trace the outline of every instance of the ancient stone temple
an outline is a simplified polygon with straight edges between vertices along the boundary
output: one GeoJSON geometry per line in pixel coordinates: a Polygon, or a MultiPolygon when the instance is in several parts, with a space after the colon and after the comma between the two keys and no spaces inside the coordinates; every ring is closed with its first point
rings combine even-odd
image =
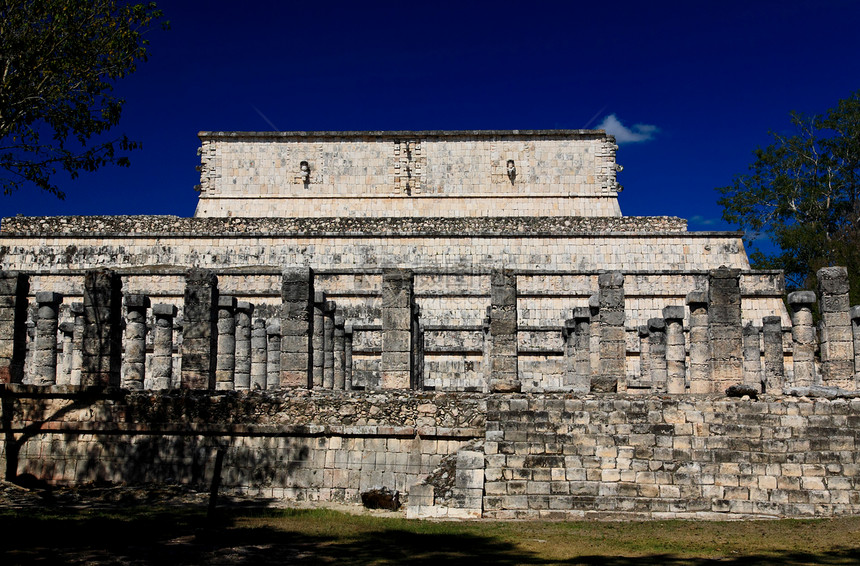
{"type": "Polygon", "coordinates": [[[687,232],[685,220],[669,217],[625,217],[619,209],[615,139],[601,131],[283,132],[202,132],[199,203],[194,218],[155,216],[4,218],[0,224],[0,368],[4,430],[19,440],[2,448],[8,477],[27,472],[56,483],[104,481],[205,483],[211,479],[213,451],[226,448],[224,488],[262,497],[358,502],[360,493],[376,486],[400,490],[412,517],[637,517],[804,516],[855,513],[860,509],[860,463],[854,457],[854,437],[860,438],[860,399],[854,399],[860,367],[860,307],[849,307],[845,269],[822,269],[820,290],[791,293],[786,310],[781,272],[751,270],[738,232],[687,232]],[[744,394],[726,398],[730,386],[744,394]]]}

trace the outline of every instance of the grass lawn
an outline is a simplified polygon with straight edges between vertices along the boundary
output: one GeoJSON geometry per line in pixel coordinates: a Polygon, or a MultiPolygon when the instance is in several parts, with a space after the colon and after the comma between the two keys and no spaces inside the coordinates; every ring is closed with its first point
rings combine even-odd
{"type": "Polygon", "coordinates": [[[326,510],[225,510],[213,524],[206,521],[205,511],[198,508],[130,508],[112,511],[56,509],[0,510],[0,565],[19,564],[375,564],[379,565],[518,564],[694,565],[713,564],[860,564],[860,518],[735,522],[656,521],[652,522],[423,522],[379,516],[357,516],[326,510]]]}

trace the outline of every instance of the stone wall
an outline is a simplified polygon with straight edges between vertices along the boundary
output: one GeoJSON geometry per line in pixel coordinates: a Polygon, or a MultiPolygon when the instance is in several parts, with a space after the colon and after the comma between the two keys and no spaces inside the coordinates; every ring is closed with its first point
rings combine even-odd
{"type": "Polygon", "coordinates": [[[196,217],[226,216],[367,217],[372,216],[473,217],[496,216],[621,216],[616,197],[617,191],[614,138],[601,131],[575,130],[571,131],[351,132],[201,132],[201,191],[196,217]]]}
{"type": "Polygon", "coordinates": [[[486,399],[476,395],[459,395],[387,393],[362,394],[326,393],[283,395],[247,392],[210,394],[205,392],[136,393],[119,390],[99,391],[70,387],[39,388],[1,385],[3,442],[0,446],[0,461],[9,476],[28,474],[55,484],[102,482],[137,484],[185,484],[205,489],[211,482],[215,452],[220,448],[226,449],[221,485],[226,492],[273,499],[360,502],[359,493],[380,485],[405,492],[433,471],[444,456],[456,453],[460,446],[483,436],[486,399]]]}
{"type": "Polygon", "coordinates": [[[792,397],[767,401],[730,400],[714,398],[689,399],[609,397],[578,398],[546,396],[494,396],[488,400],[483,517],[504,519],[665,518],[721,519],[726,518],[835,516],[860,513],[860,466],[855,445],[860,434],[860,399],[816,400],[792,397]]]}

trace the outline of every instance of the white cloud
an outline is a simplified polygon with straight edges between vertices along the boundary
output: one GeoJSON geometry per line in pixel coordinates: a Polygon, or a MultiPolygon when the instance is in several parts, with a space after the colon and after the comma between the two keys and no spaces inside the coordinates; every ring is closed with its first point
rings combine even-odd
{"type": "Polygon", "coordinates": [[[655,133],[659,131],[657,127],[653,125],[643,124],[636,124],[629,128],[623,125],[618,119],[615,114],[610,114],[604,118],[602,122],[598,125],[598,129],[603,129],[609,134],[615,136],[616,140],[619,144],[624,143],[632,143],[646,141],[652,139],[655,133]]]}

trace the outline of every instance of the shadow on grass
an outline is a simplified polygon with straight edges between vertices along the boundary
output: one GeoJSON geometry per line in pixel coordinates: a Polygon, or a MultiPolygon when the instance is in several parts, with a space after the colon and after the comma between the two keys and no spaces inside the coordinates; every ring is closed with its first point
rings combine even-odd
{"type": "MultiPolygon", "coordinates": [[[[849,549],[813,554],[753,555],[715,559],[681,558],[671,555],[653,555],[641,557],[620,557],[589,555],[553,560],[494,537],[471,534],[418,533],[403,529],[381,527],[343,535],[336,532],[311,534],[262,526],[236,526],[236,512],[223,513],[215,522],[207,522],[204,509],[173,509],[163,510],[135,509],[105,512],[62,509],[54,511],[0,511],[0,564],[216,564],[258,565],[283,564],[393,565],[398,564],[434,565],[482,564],[509,565],[586,564],[617,566],[640,566],[647,563],[680,566],[771,564],[791,566],[813,564],[838,565],[859,563],[860,551],[849,549]]],[[[299,512],[293,515],[301,521],[303,515],[299,512]]]]}

